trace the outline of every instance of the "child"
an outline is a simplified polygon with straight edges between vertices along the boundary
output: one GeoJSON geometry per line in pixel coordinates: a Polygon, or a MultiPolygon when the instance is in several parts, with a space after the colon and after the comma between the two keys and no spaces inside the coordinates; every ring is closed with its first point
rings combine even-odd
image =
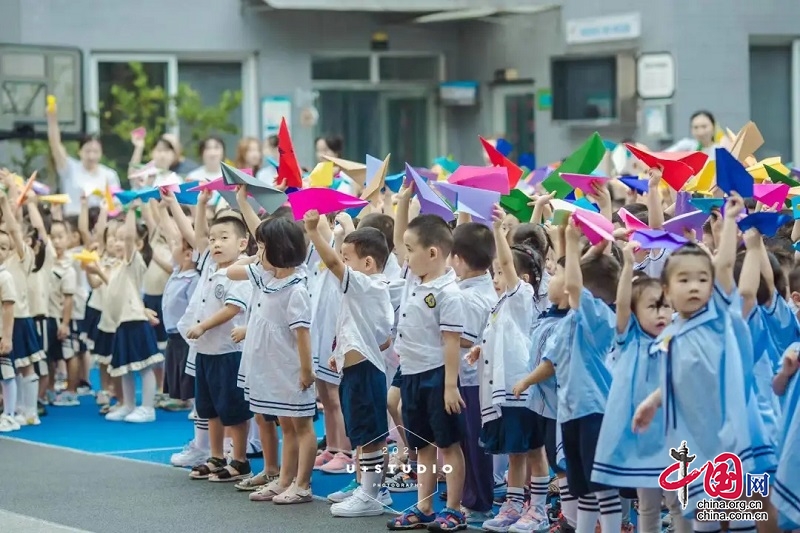
{"type": "Polygon", "coordinates": [[[271,218],[261,223],[256,234],[259,251],[257,256],[247,259],[227,270],[228,277],[237,280],[248,279],[264,296],[259,296],[248,323],[247,342],[261,348],[248,351],[248,359],[243,359],[239,373],[244,375],[244,392],[249,402],[250,410],[259,414],[277,416],[283,433],[283,440],[280,476],[263,487],[257,494],[263,495],[258,501],[271,501],[276,504],[298,504],[312,501],[310,482],[316,451],[316,439],[312,421],[316,408],[309,329],[311,324],[310,299],[305,283],[305,271],[300,268],[306,257],[305,235],[297,224],[283,218],[271,218]]]}
{"type": "Polygon", "coordinates": [[[124,421],[134,423],[144,423],[156,421],[154,407],[156,388],[155,377],[152,366],[165,360],[162,353],[158,350],[156,338],[141,297],[142,279],[148,264],[142,252],[150,254],[144,239],[146,233],[137,227],[135,208],[137,204],[130,204],[124,223],[117,231],[115,244],[124,263],[109,274],[93,265],[87,270],[100,276],[107,285],[104,304],[104,315],[114,332],[108,371],[111,377],[121,377],[122,407],[105,415],[108,421],[124,421]],[[142,406],[136,407],[135,377],[132,372],[139,372],[142,384],[142,406]]]}
{"type": "Polygon", "coordinates": [[[609,414],[603,421],[598,440],[592,476],[592,481],[611,486],[636,488],[639,502],[639,527],[642,533],[660,533],[662,498],[666,501],[674,526],[679,533],[691,532],[691,524],[682,518],[676,492],[665,492],[658,486],[658,475],[671,464],[669,456],[669,443],[665,441],[663,424],[644,435],[634,435],[631,430],[630,419],[626,416],[658,387],[660,361],[650,355],[650,348],[653,341],[671,321],[672,311],[664,297],[660,281],[643,274],[634,277],[636,242],[629,242],[624,249],[624,261],[617,291],[616,308],[616,349],[618,356],[606,409],[609,414]]]}
{"type": "Polygon", "coordinates": [[[2,330],[0,334],[0,376],[3,398],[3,412],[0,416],[0,432],[9,432],[19,430],[20,426],[15,419],[15,414],[17,399],[17,386],[14,367],[10,356],[13,348],[12,341],[14,318],[14,304],[16,297],[13,279],[5,265],[6,260],[13,253],[11,239],[7,233],[0,231],[0,300],[2,304],[2,330]]]}
{"type": "Polygon", "coordinates": [[[387,395],[384,358],[381,352],[390,344],[390,336],[394,321],[394,311],[391,303],[388,283],[383,273],[389,252],[384,235],[375,228],[364,228],[353,231],[344,238],[341,257],[323,238],[318,229],[319,215],[315,210],[305,214],[306,231],[325,265],[338,280],[342,295],[342,307],[337,320],[334,352],[327,364],[342,374],[340,388],[346,431],[351,444],[358,449],[361,484],[351,496],[331,507],[331,515],[342,517],[375,516],[383,514],[384,508],[379,499],[381,488],[381,467],[385,461],[383,451],[388,430],[386,399],[387,395]]]}
{"type": "MultiPolygon", "coordinates": [[[[397,328],[396,350],[399,355],[402,372],[401,396],[403,416],[409,447],[418,449],[418,460],[426,469],[418,474],[418,503],[387,523],[389,530],[419,528],[423,523],[433,530],[460,531],[468,526],[459,508],[464,484],[464,457],[460,445],[463,434],[463,402],[458,389],[458,374],[460,363],[460,341],[463,331],[462,319],[463,299],[453,270],[446,266],[453,243],[452,232],[445,221],[434,215],[421,215],[408,223],[403,238],[409,273],[397,328]],[[442,452],[445,462],[451,469],[447,476],[447,506],[437,516],[433,513],[431,497],[437,484],[437,474],[434,469],[437,462],[437,449],[442,452]]],[[[395,224],[404,227],[405,223],[398,217],[395,224]]]]}
{"type": "MultiPolygon", "coordinates": [[[[666,441],[672,443],[686,442],[698,465],[704,464],[723,452],[736,453],[742,460],[743,472],[753,472],[753,453],[748,425],[743,360],[753,361],[751,337],[742,318],[740,299],[735,287],[733,274],[737,244],[737,218],[744,209],[743,200],[736,194],[727,199],[717,253],[713,259],[698,246],[689,244],[671,253],[662,274],[665,294],[680,317],[660,334],[652,347],[663,356],[661,386],[637,407],[633,420],[633,430],[640,433],[648,428],[662,402],[665,407],[666,441]],[[702,409],[698,409],[698,394],[702,395],[702,409]],[[710,434],[708,428],[719,428],[710,434]]],[[[689,502],[683,513],[688,518],[693,518],[698,500],[706,497],[702,483],[689,486],[689,502]]],[[[754,529],[754,523],[732,522],[731,526],[740,531],[754,529]]],[[[694,530],[700,530],[705,526],[696,524],[694,530]]]]}
{"type": "Polygon", "coordinates": [[[491,517],[493,498],[492,484],[486,481],[491,479],[493,471],[492,455],[480,447],[481,413],[479,384],[480,380],[477,369],[465,360],[471,347],[479,345],[490,312],[497,301],[490,270],[495,256],[495,238],[491,229],[484,225],[472,221],[457,226],[453,233],[453,247],[449,261],[459,279],[458,283],[464,299],[464,328],[460,342],[462,360],[459,371],[460,391],[465,404],[465,434],[461,444],[465,459],[465,483],[462,504],[467,522],[482,522],[491,517]]]}
{"type": "MultiPolygon", "coordinates": [[[[60,393],[53,403],[57,406],[75,406],[80,405],[77,394],[77,388],[80,382],[80,361],[77,355],[77,330],[72,319],[74,301],[73,297],[77,290],[77,278],[72,259],[66,256],[68,245],[68,233],[66,224],[61,221],[52,221],[49,240],[55,253],[55,260],[50,270],[47,317],[43,336],[44,346],[50,366],[50,376],[55,376],[57,364],[61,361],[66,362],[68,383],[66,390],[60,393]]],[[[55,385],[54,379],[51,388],[55,385]]]]}
{"type": "MultiPolygon", "coordinates": [[[[503,295],[492,311],[484,331],[481,345],[470,352],[470,362],[480,361],[481,385],[481,412],[482,418],[481,445],[492,454],[508,454],[509,460],[507,495],[498,516],[483,523],[483,530],[507,532],[522,517],[525,500],[529,455],[533,456],[544,444],[544,433],[536,431],[534,412],[527,408],[528,394],[524,392],[518,396],[512,393],[513,385],[527,376],[529,371],[530,333],[535,321],[534,307],[540,288],[544,266],[544,259],[530,247],[524,245],[511,247],[502,232],[503,213],[498,209],[494,216],[494,227],[497,256],[494,266],[495,283],[504,289],[503,295]]],[[[535,474],[536,498],[530,501],[537,518],[534,531],[547,528],[545,502],[549,477],[546,470],[535,474]]]]}
{"type": "Polygon", "coordinates": [[[250,300],[249,284],[242,282],[233,282],[228,279],[225,269],[233,264],[246,250],[248,243],[246,228],[242,220],[231,211],[221,211],[209,226],[207,220],[207,207],[211,194],[206,190],[199,195],[192,241],[196,250],[205,250],[196,264],[203,265],[200,279],[189,306],[191,327],[185,332],[185,339],[192,345],[197,349],[195,361],[195,409],[198,417],[208,420],[211,456],[206,463],[194,467],[190,474],[191,479],[218,482],[232,482],[251,477],[251,467],[246,455],[248,422],[252,416],[242,390],[237,387],[237,378],[241,361],[241,344],[233,341],[231,337],[233,328],[244,325],[244,315],[250,300]],[[232,460],[226,464],[223,447],[226,427],[230,431],[233,441],[232,460]]]}
{"type": "Polygon", "coordinates": [[[784,444],[775,476],[770,476],[769,481],[772,502],[781,514],[781,529],[788,530],[800,524],[800,485],[797,474],[798,462],[798,457],[796,445],[800,436],[800,406],[798,402],[800,398],[800,381],[796,378],[797,371],[800,366],[800,344],[794,343],[783,353],[780,369],[773,380],[773,389],[775,394],[782,397],[784,408],[784,419],[781,431],[781,439],[784,444]]]}

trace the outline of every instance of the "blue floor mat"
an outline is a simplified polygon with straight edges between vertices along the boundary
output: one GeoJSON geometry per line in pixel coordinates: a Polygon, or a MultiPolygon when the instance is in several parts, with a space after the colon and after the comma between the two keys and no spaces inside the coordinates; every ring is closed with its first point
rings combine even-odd
{"type": "MultiPolygon", "coordinates": [[[[101,416],[92,396],[80,397],[81,405],[74,407],[48,407],[48,415],[42,418],[42,425],[25,427],[9,436],[49,445],[64,447],[85,452],[168,465],[171,454],[179,451],[193,436],[193,422],[187,418],[188,412],[177,412],[157,411],[157,422],[141,424],[107,421],[101,416]]],[[[312,477],[312,490],[317,497],[324,497],[350,483],[352,475],[348,474],[333,475],[315,471],[312,477]]],[[[392,494],[393,500],[392,509],[401,511],[416,503],[416,492],[392,494]]],[[[264,464],[261,458],[251,460],[253,472],[260,472],[264,464]]],[[[321,416],[315,424],[316,433],[320,437],[325,433],[321,416]]],[[[437,511],[445,505],[436,494],[433,499],[437,511]]],[[[92,381],[95,386],[100,383],[97,371],[92,371],[92,381]]],[[[445,485],[440,483],[439,489],[444,491],[445,485]]]]}

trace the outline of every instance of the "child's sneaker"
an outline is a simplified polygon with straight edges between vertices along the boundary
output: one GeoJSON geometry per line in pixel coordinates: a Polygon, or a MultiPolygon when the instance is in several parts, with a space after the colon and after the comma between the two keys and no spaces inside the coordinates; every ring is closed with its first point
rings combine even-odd
{"type": "Polygon", "coordinates": [[[417,479],[415,473],[406,473],[401,470],[397,472],[391,477],[387,477],[385,484],[390,492],[412,492],[417,490],[417,479]]]}
{"type": "Polygon", "coordinates": [[[387,507],[391,506],[393,504],[393,500],[390,491],[385,487],[381,487],[379,493],[378,497],[378,501],[383,505],[387,507]]]}
{"type": "Polygon", "coordinates": [[[467,523],[470,524],[481,524],[490,519],[494,517],[494,513],[492,510],[484,512],[472,510],[462,506],[461,511],[464,516],[467,523]]]}
{"type": "Polygon", "coordinates": [[[205,463],[206,459],[210,456],[209,450],[201,450],[196,444],[195,440],[192,440],[185,446],[181,452],[173,454],[170,459],[170,464],[176,467],[191,468],[205,463]]]}
{"type": "Polygon", "coordinates": [[[63,391],[57,395],[52,405],[58,407],[70,407],[79,406],[80,402],[77,394],[67,391],[63,391]]]}
{"type": "Polygon", "coordinates": [[[124,421],[130,423],[145,423],[154,422],[156,419],[155,409],[151,407],[139,406],[124,418],[124,421]]]}
{"type": "Polygon", "coordinates": [[[105,416],[105,420],[115,422],[120,422],[124,420],[129,415],[135,410],[123,405],[118,405],[111,408],[105,416]]]}
{"type": "Polygon", "coordinates": [[[111,400],[111,396],[109,392],[104,390],[101,390],[96,394],[95,399],[97,405],[99,406],[108,405],[111,400]]]}
{"type": "Polygon", "coordinates": [[[54,391],[59,392],[66,390],[68,385],[67,382],[67,378],[66,374],[61,373],[57,373],[54,380],[54,391]]]}
{"type": "Polygon", "coordinates": [[[342,452],[339,452],[334,455],[332,459],[320,467],[319,470],[327,474],[344,474],[348,473],[351,474],[355,472],[354,463],[353,458],[342,452]]]}
{"type": "Polygon", "coordinates": [[[350,497],[341,502],[331,505],[331,514],[335,517],[355,517],[378,516],[384,513],[384,507],[378,500],[371,497],[359,486],[350,497]]]}
{"type": "Polygon", "coordinates": [[[506,500],[501,507],[499,513],[495,518],[488,520],[482,524],[482,528],[488,531],[504,533],[508,532],[510,527],[520,520],[522,513],[522,504],[508,500],[506,500]]]}
{"type": "Polygon", "coordinates": [[[324,450],[316,456],[314,465],[313,470],[320,470],[323,466],[334,458],[334,454],[329,451],[328,449],[324,450]]]}
{"type": "Polygon", "coordinates": [[[347,485],[340,489],[328,495],[327,498],[330,502],[335,503],[340,503],[352,496],[355,490],[361,486],[356,479],[352,479],[347,485]]]}
{"type": "Polygon", "coordinates": [[[47,416],[48,412],[47,411],[46,405],[41,399],[37,401],[37,413],[39,417],[47,416]]]}
{"type": "Polygon", "coordinates": [[[76,390],[78,396],[90,396],[95,394],[92,388],[91,384],[83,380],[81,380],[76,390]]]}
{"type": "Polygon", "coordinates": [[[509,533],[543,533],[549,531],[550,523],[546,515],[546,513],[534,506],[528,505],[520,519],[508,529],[509,533]]]}
{"type": "Polygon", "coordinates": [[[558,520],[551,525],[550,529],[550,533],[575,533],[575,529],[569,524],[561,513],[558,520]]]}
{"type": "Polygon", "coordinates": [[[17,422],[12,416],[5,414],[0,416],[0,432],[6,433],[19,430],[21,426],[17,422]]]}
{"type": "Polygon", "coordinates": [[[21,426],[37,426],[41,424],[38,414],[32,415],[26,415],[19,413],[14,416],[15,422],[21,426]]]}

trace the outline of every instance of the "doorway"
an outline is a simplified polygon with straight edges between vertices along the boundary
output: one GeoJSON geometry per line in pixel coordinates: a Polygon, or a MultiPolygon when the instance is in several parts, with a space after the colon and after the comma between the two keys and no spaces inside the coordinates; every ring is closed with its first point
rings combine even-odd
{"type": "Polygon", "coordinates": [[[750,79],[750,118],[757,124],[767,143],[758,151],[758,158],[781,156],[784,162],[790,161],[793,155],[792,134],[792,46],[751,46],[749,59],[750,79]]]}
{"type": "Polygon", "coordinates": [[[438,148],[438,124],[434,95],[429,89],[408,89],[385,90],[365,89],[319,89],[318,107],[320,115],[317,127],[316,136],[334,133],[344,138],[344,158],[363,162],[367,153],[381,159],[391,152],[390,173],[402,172],[406,162],[419,166],[428,166],[438,148]]]}
{"type": "Polygon", "coordinates": [[[532,165],[536,165],[535,150],[535,109],[536,95],[533,86],[529,85],[519,86],[496,86],[492,92],[493,105],[492,124],[494,131],[486,134],[501,135],[514,147],[508,158],[517,163],[522,156],[533,158],[532,165]]]}

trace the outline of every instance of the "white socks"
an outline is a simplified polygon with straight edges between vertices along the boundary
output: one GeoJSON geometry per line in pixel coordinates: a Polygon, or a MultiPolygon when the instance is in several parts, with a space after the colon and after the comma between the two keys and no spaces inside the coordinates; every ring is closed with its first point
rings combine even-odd
{"type": "Polygon", "coordinates": [[[122,387],[123,391],[123,404],[125,408],[131,411],[136,408],[135,376],[130,372],[121,376],[122,387]]]}
{"type": "Polygon", "coordinates": [[[381,450],[367,453],[361,453],[358,460],[359,467],[361,471],[361,489],[368,495],[375,500],[378,496],[381,488],[382,474],[378,471],[378,467],[383,465],[384,458],[381,450]]]}
{"type": "MultiPolygon", "coordinates": [[[[152,367],[147,367],[139,372],[142,383],[142,407],[154,408],[156,393],[156,381],[155,374],[152,367]]],[[[126,393],[126,399],[127,397],[127,391],[126,393]]]]}
{"type": "Polygon", "coordinates": [[[22,402],[19,402],[18,407],[23,414],[28,417],[32,417],[36,416],[38,412],[37,406],[38,397],[39,377],[34,373],[22,378],[22,402]]]}
{"type": "Polygon", "coordinates": [[[3,410],[3,414],[14,417],[16,409],[18,389],[16,380],[14,378],[1,381],[4,403],[3,410]]]}
{"type": "Polygon", "coordinates": [[[549,477],[532,477],[530,479],[530,504],[533,508],[540,509],[543,513],[546,508],[546,504],[550,479],[549,477]]]}
{"type": "Polygon", "coordinates": [[[194,421],[194,438],[196,447],[202,450],[210,450],[210,447],[208,419],[204,419],[196,418],[194,421]]]}
{"type": "Polygon", "coordinates": [[[621,529],[622,514],[621,511],[621,501],[618,490],[608,490],[598,492],[594,494],[597,500],[599,508],[601,529],[602,533],[615,533],[621,529]]]}
{"type": "Polygon", "coordinates": [[[575,528],[577,527],[578,505],[578,499],[571,495],[566,477],[560,477],[558,481],[561,503],[561,512],[567,522],[571,527],[575,528]]]}

